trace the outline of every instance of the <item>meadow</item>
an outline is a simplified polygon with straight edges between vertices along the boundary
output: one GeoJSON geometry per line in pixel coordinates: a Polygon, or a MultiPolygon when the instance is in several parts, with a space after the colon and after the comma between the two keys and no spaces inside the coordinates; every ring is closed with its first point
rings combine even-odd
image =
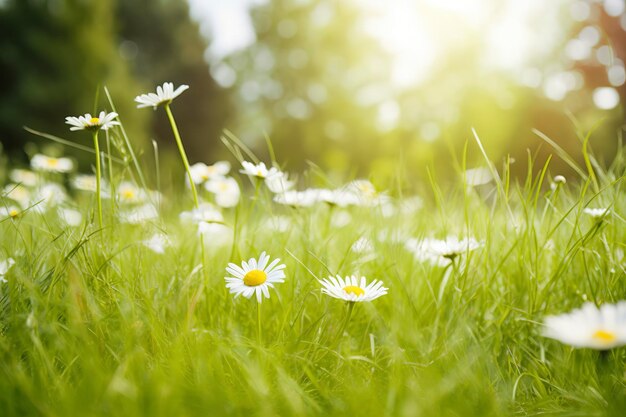
{"type": "MultiPolygon", "coordinates": [[[[623,416],[626,409],[626,348],[618,346],[579,347],[545,336],[545,319],[592,303],[599,306],[626,300],[625,152],[623,146],[606,167],[594,159],[584,140],[585,166],[579,166],[556,148],[555,157],[567,158],[579,175],[566,179],[529,159],[526,179],[511,179],[508,164],[484,160],[484,167],[474,171],[459,163],[456,183],[439,185],[434,174],[412,190],[402,187],[377,188],[375,179],[346,178],[339,184],[317,168],[298,175],[283,173],[280,161],[270,160],[263,166],[233,134],[226,133],[222,141],[233,152],[232,160],[192,164],[173,192],[159,192],[157,184],[147,184],[145,170],[122,126],[105,115],[67,120],[82,136],[100,141],[102,160],[96,158],[101,184],[91,172],[79,176],[70,160],[38,155],[27,168],[5,163],[0,220],[0,415],[8,416],[502,416],[506,415],[623,416]],[[285,267],[272,286],[256,291],[271,274],[236,279],[237,268],[264,270],[257,262],[263,251],[285,267]],[[383,281],[372,300],[361,282],[344,285],[332,298],[321,281],[339,275],[383,281]],[[242,293],[235,297],[225,285],[235,281],[242,293]]],[[[165,89],[142,104],[164,108],[175,128],[169,105],[177,95],[161,101],[165,89]]],[[[614,336],[624,343],[626,312],[614,336]]],[[[467,146],[482,148],[479,136],[467,146]]]]}

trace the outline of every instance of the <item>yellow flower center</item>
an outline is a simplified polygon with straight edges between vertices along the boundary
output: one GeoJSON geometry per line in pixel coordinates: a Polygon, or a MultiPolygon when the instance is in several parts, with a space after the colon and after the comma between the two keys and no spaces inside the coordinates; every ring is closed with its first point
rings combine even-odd
{"type": "Polygon", "coordinates": [[[125,190],[122,192],[122,196],[126,199],[132,199],[135,195],[134,191],[132,190],[125,190]]]}
{"type": "Polygon", "coordinates": [[[51,167],[55,167],[59,164],[59,160],[55,158],[49,158],[47,161],[49,166],[51,167]]]}
{"type": "Polygon", "coordinates": [[[265,272],[260,270],[251,270],[245,274],[244,279],[244,284],[247,286],[257,286],[262,284],[267,281],[267,276],[265,272]]]}
{"type": "Polygon", "coordinates": [[[11,209],[10,211],[9,209],[9,216],[13,218],[14,217],[16,217],[19,213],[19,211],[15,209],[11,209]]]}
{"type": "Polygon", "coordinates": [[[353,294],[357,296],[360,296],[365,294],[364,290],[360,287],[356,286],[349,285],[351,286],[346,286],[342,289],[348,294],[353,294]]]}
{"type": "Polygon", "coordinates": [[[90,120],[90,125],[99,125],[100,121],[101,120],[97,117],[92,117],[90,120]]]}
{"type": "Polygon", "coordinates": [[[592,336],[592,338],[597,340],[600,341],[608,343],[612,342],[616,340],[616,336],[614,332],[607,331],[603,330],[597,330],[599,331],[594,332],[592,336]]]}

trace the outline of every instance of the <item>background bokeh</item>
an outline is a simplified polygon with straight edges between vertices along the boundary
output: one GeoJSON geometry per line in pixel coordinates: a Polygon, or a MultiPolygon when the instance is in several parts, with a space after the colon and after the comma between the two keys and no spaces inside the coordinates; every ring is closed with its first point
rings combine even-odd
{"type": "MultiPolygon", "coordinates": [[[[223,129],[229,129],[263,157],[267,157],[266,135],[270,139],[285,169],[299,171],[313,163],[326,171],[344,176],[370,176],[379,182],[390,182],[397,178],[425,178],[427,166],[441,178],[452,178],[474,126],[480,135],[491,158],[498,162],[511,155],[514,174],[524,175],[529,154],[539,167],[553,150],[533,132],[533,128],[545,133],[575,158],[581,159],[581,136],[593,128],[590,144],[601,160],[610,162],[620,141],[624,122],[626,39],[625,0],[344,0],[130,0],[0,0],[0,141],[13,162],[27,161],[27,154],[50,144],[22,130],[24,125],[77,142],[89,139],[67,131],[63,117],[80,114],[107,106],[101,87],[107,85],[132,139],[148,160],[155,139],[162,155],[175,151],[167,121],[159,111],[135,109],[133,98],[167,80],[191,86],[172,106],[192,161],[212,161],[229,155],[219,139],[223,129]]],[[[469,142],[468,167],[483,164],[475,145],[469,142]]],[[[556,159],[551,162],[551,172],[574,176],[566,164],[556,159]]],[[[66,148],[81,162],[83,170],[88,170],[91,158],[66,148]]]]}

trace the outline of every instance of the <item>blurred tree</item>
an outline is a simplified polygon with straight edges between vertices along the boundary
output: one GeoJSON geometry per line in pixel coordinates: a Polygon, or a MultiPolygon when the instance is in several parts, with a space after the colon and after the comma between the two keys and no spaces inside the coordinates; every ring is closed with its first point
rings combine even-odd
{"type": "MultiPolygon", "coordinates": [[[[145,92],[154,91],[156,87],[166,81],[172,81],[175,85],[186,84],[191,87],[176,102],[172,107],[175,116],[191,161],[216,159],[214,153],[223,149],[219,138],[230,109],[228,93],[217,86],[210,75],[208,63],[203,59],[207,44],[200,34],[198,26],[190,17],[188,5],[185,0],[141,0],[127,1],[119,0],[117,7],[117,19],[120,55],[128,62],[135,77],[141,80],[143,87],[132,89],[133,95],[145,92]]],[[[175,146],[170,127],[164,114],[157,114],[152,119],[152,132],[156,140],[172,150],[175,146]]]]}
{"type": "MultiPolygon", "coordinates": [[[[623,122],[623,107],[605,108],[594,106],[593,88],[606,85],[606,73],[602,83],[585,83],[585,78],[566,55],[569,29],[576,27],[567,8],[552,7],[547,14],[535,3],[527,16],[542,16],[542,22],[532,22],[507,30],[511,22],[523,22],[515,1],[485,1],[485,25],[475,25],[473,20],[436,2],[389,2],[402,6],[375,27],[367,27],[370,14],[382,14],[393,5],[386,3],[374,11],[364,5],[372,2],[298,1],[276,0],[257,4],[251,11],[257,38],[256,43],[214,64],[213,72],[227,74],[233,79],[237,112],[233,131],[259,151],[265,148],[263,136],[266,131],[278,151],[278,160],[295,170],[305,167],[307,159],[319,163],[326,172],[335,171],[357,175],[370,175],[378,181],[389,183],[401,170],[408,178],[425,177],[427,166],[435,166],[439,177],[459,179],[451,152],[460,159],[465,141],[469,141],[467,167],[486,164],[472,137],[472,128],[476,128],[491,159],[499,165],[507,154],[518,161],[512,168],[514,175],[525,175],[527,154],[536,155],[535,170],[539,170],[554,150],[531,131],[535,128],[543,131],[582,163],[582,145],[576,134],[603,120],[602,126],[595,135],[594,148],[611,158],[619,128],[623,122]],[[520,42],[518,29],[541,33],[547,45],[534,45],[526,60],[517,59],[519,54],[511,53],[520,42]],[[410,62],[407,80],[397,79],[397,60],[410,62]],[[423,28],[416,32],[408,30],[406,21],[423,28]],[[427,74],[419,73],[420,65],[426,60],[427,74]],[[394,36],[388,37],[373,33],[371,28],[394,36]],[[547,23],[550,30],[532,26],[547,23]],[[428,36],[433,35],[443,38],[442,43],[428,36]],[[404,48],[413,42],[419,48],[404,48]],[[441,47],[435,54],[427,51],[441,47]],[[410,12],[423,18],[420,22],[410,12]]],[[[554,157],[550,165],[555,173],[574,174],[564,161],[554,157]]],[[[619,48],[626,26],[624,22],[615,36],[621,39],[607,42],[619,48]]],[[[589,62],[598,53],[604,41],[591,48],[589,62]]],[[[595,25],[590,16],[582,26],[595,25]]],[[[619,25],[619,18],[613,18],[612,25],[619,25]]],[[[623,92],[624,84],[616,85],[623,92]]]]}
{"type": "Polygon", "coordinates": [[[237,75],[236,94],[237,113],[234,125],[238,127],[234,132],[259,151],[265,150],[264,133],[268,134],[277,150],[279,162],[288,164],[289,169],[303,169],[308,159],[339,172],[366,166],[385,145],[377,128],[377,103],[386,93],[384,83],[388,70],[388,60],[381,59],[384,53],[373,40],[363,49],[367,36],[359,25],[359,11],[352,2],[321,1],[317,2],[294,2],[286,0],[277,0],[257,6],[252,13],[258,41],[249,48],[231,55],[217,67],[219,71],[227,70],[237,75]]]}
{"type": "MultiPolygon", "coordinates": [[[[59,0],[6,0],[0,7],[0,79],[3,85],[0,91],[0,141],[14,153],[33,137],[21,129],[23,125],[78,141],[89,139],[69,134],[63,119],[69,115],[76,115],[93,111],[95,94],[99,86],[109,86],[119,111],[125,113],[133,107],[132,96],[137,87],[117,53],[117,47],[113,30],[113,4],[109,1],[59,0]]],[[[127,128],[131,135],[144,129],[146,116],[139,116],[127,119],[127,128]]],[[[108,108],[104,94],[100,94],[98,109],[108,108]]]]}

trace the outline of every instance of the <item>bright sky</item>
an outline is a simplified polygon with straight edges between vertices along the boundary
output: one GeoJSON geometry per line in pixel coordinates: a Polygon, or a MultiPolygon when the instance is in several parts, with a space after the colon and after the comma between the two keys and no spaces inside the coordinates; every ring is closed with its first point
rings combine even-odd
{"type": "MultiPolygon", "coordinates": [[[[587,60],[597,50],[599,61],[607,54],[599,44],[600,33],[595,26],[586,26],[578,37],[567,43],[564,52],[560,48],[569,29],[567,22],[585,21],[591,13],[590,3],[595,0],[341,0],[350,1],[363,11],[362,27],[394,58],[391,64],[391,86],[400,89],[422,84],[442,69],[439,64],[469,48],[477,54],[471,59],[488,73],[495,71],[507,73],[529,87],[541,88],[549,99],[560,101],[568,92],[581,87],[580,73],[553,68],[548,71],[540,66],[564,55],[572,61],[587,60]]],[[[220,62],[230,54],[254,43],[256,38],[249,12],[250,7],[272,0],[189,0],[192,16],[200,23],[202,34],[212,41],[205,57],[213,66],[212,73],[219,78],[221,86],[231,86],[236,77],[233,70],[220,62]]],[[[626,30],[625,0],[602,0],[602,5],[609,16],[622,16],[622,27],[626,30]]],[[[609,71],[608,76],[612,86],[622,85],[626,80],[626,71],[623,63],[617,61],[609,71]]],[[[327,2],[320,2],[317,8],[312,14],[313,19],[318,9],[324,9],[325,20],[332,20],[334,12],[327,2]]],[[[312,0],[292,0],[296,2],[317,4],[312,0]]]]}
{"type": "MultiPolygon", "coordinates": [[[[485,65],[501,68],[514,68],[526,64],[533,54],[545,53],[558,38],[558,25],[554,24],[564,0],[465,0],[352,0],[369,15],[363,22],[366,31],[375,37],[394,57],[392,80],[398,86],[417,84],[427,78],[436,60],[445,53],[451,53],[461,38],[459,32],[483,37],[485,65]]],[[[216,62],[233,52],[246,47],[255,42],[255,36],[248,8],[267,0],[189,0],[193,17],[201,23],[203,34],[213,40],[206,57],[211,61],[216,62]]]]}
{"type": "Polygon", "coordinates": [[[249,13],[249,7],[256,4],[264,3],[264,0],[189,0],[191,13],[195,20],[200,22],[202,33],[212,40],[208,53],[209,61],[218,61],[231,53],[248,46],[255,42],[255,33],[249,13]]]}

